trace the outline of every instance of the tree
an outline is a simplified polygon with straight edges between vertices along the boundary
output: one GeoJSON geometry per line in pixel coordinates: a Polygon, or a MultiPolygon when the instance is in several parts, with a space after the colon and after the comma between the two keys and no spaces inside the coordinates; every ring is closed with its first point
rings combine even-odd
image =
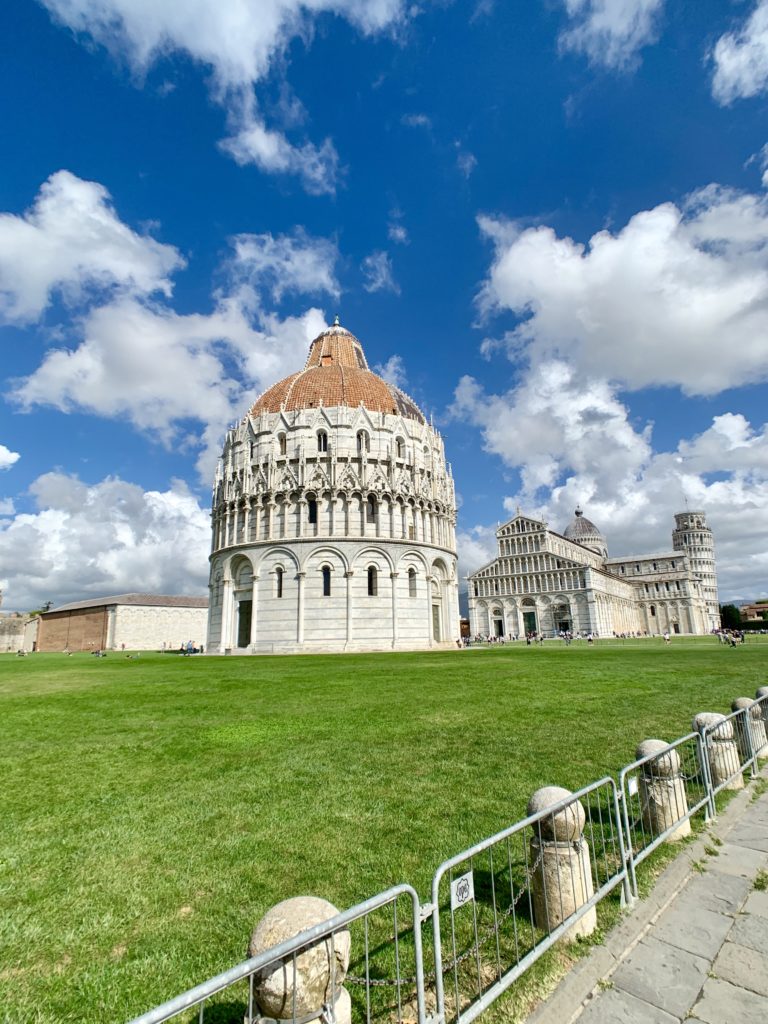
{"type": "Polygon", "coordinates": [[[738,629],[741,625],[741,615],[738,607],[732,604],[720,605],[720,614],[722,627],[725,629],[738,629]]]}

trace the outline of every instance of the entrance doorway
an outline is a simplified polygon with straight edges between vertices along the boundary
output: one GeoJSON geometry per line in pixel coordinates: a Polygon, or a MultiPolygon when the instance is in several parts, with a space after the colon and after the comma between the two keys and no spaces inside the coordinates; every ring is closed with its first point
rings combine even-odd
{"type": "Polygon", "coordinates": [[[498,638],[502,637],[504,634],[504,622],[502,612],[498,609],[494,609],[492,613],[492,617],[493,635],[498,638]]]}
{"type": "Polygon", "coordinates": [[[250,640],[252,617],[252,610],[253,604],[252,600],[242,600],[238,602],[238,632],[237,647],[244,648],[249,646],[250,640]]]}
{"type": "Polygon", "coordinates": [[[526,612],[523,612],[524,629],[526,634],[537,632],[536,612],[526,612]]]}

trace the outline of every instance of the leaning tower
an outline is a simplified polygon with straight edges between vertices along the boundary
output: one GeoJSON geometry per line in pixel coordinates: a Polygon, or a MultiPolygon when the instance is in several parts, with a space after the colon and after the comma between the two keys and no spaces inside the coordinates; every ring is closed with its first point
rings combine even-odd
{"type": "Polygon", "coordinates": [[[710,630],[720,628],[720,620],[713,535],[706,522],[706,515],[700,511],[687,511],[675,515],[676,528],[673,532],[673,550],[684,552],[687,556],[690,568],[701,580],[703,596],[706,602],[710,630]]]}

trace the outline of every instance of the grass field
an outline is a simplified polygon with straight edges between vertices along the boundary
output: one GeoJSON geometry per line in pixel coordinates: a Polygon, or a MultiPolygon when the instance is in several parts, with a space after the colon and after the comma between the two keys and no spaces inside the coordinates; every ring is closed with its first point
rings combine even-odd
{"type": "Polygon", "coordinates": [[[0,658],[0,814],[0,1020],[5,1024],[123,1021],[244,958],[250,929],[266,909],[287,896],[315,893],[344,908],[400,881],[409,881],[426,900],[432,873],[440,861],[523,816],[529,795],[544,783],[578,788],[631,762],[637,742],[650,736],[672,739],[688,731],[694,712],[729,709],[731,700],[768,683],[768,645],[753,642],[733,651],[709,639],[663,643],[521,646],[435,653],[237,659],[143,655],[139,658],[42,655],[0,658]]]}

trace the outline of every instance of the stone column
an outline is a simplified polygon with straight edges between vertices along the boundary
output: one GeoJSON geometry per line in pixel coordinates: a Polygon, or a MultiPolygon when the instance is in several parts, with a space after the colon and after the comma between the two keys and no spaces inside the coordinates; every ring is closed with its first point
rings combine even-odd
{"type": "Polygon", "coordinates": [[[690,819],[680,820],[689,811],[684,781],[680,775],[680,759],[676,750],[666,750],[669,744],[657,739],[648,739],[638,745],[635,756],[639,760],[654,754],[658,755],[641,766],[639,781],[639,792],[643,825],[653,838],[667,830],[676,822],[680,822],[667,839],[671,842],[678,841],[691,833],[690,819]]]}
{"type": "Polygon", "coordinates": [[[297,643],[302,644],[304,639],[304,584],[306,575],[303,571],[296,574],[298,588],[297,599],[297,643]]]}
{"type": "Polygon", "coordinates": [[[762,758],[768,757],[768,744],[766,740],[766,732],[760,705],[746,696],[735,699],[732,703],[732,711],[742,710],[746,711],[746,726],[742,726],[737,732],[737,739],[743,759],[751,757],[753,753],[762,758]],[[746,736],[748,730],[751,750],[747,747],[746,736]]]}
{"type": "MultiPolygon", "coordinates": [[[[351,1024],[351,1003],[349,994],[343,986],[349,964],[351,944],[349,930],[343,930],[325,938],[301,952],[295,959],[289,958],[266,967],[254,976],[254,997],[262,1018],[277,1020],[304,1019],[323,1016],[324,1020],[333,1020],[338,1024],[351,1024]]],[[[283,901],[267,912],[253,932],[248,949],[249,957],[256,956],[304,931],[337,915],[340,911],[327,901],[314,897],[304,896],[283,901]]],[[[259,1017],[245,1017],[245,1024],[257,1024],[259,1017]]]]}
{"type": "Polygon", "coordinates": [[[352,583],[353,571],[349,570],[344,574],[346,582],[346,637],[345,646],[349,646],[351,639],[352,613],[352,583]]]}
{"type": "Polygon", "coordinates": [[[251,617],[250,644],[253,649],[257,641],[257,614],[258,586],[259,576],[254,575],[252,581],[252,610],[251,617]]]}
{"type": "Polygon", "coordinates": [[[270,500],[267,505],[266,514],[266,539],[269,540],[273,539],[274,533],[274,518],[276,503],[274,500],[270,500]]]}
{"type": "Polygon", "coordinates": [[[713,786],[717,787],[729,780],[724,788],[728,790],[738,790],[744,787],[743,775],[739,769],[740,765],[738,750],[735,742],[732,722],[727,720],[723,714],[703,712],[695,716],[692,723],[693,730],[702,733],[705,728],[716,726],[714,730],[708,733],[706,740],[708,762],[713,786]]]}
{"type": "Polygon", "coordinates": [[[243,541],[246,544],[250,542],[250,501],[248,500],[244,507],[243,541]]]}
{"type": "Polygon", "coordinates": [[[391,588],[391,599],[392,621],[392,647],[395,648],[397,643],[398,637],[397,610],[397,580],[400,573],[394,572],[390,572],[391,588]]]}
{"type": "Polygon", "coordinates": [[[221,626],[220,649],[222,652],[226,649],[232,647],[231,637],[233,608],[233,581],[230,579],[224,579],[222,585],[222,617],[221,626]]]}
{"type": "MultiPolygon", "coordinates": [[[[559,811],[545,815],[532,826],[533,833],[530,843],[530,861],[533,871],[531,882],[535,925],[545,931],[551,932],[569,918],[594,895],[589,847],[583,836],[586,814],[580,801],[574,800],[559,811]]],[[[527,815],[536,815],[572,795],[570,791],[561,787],[549,786],[537,790],[528,802],[527,815]]],[[[592,934],[596,927],[596,911],[593,906],[565,934],[569,941],[592,934]]]]}
{"type": "Polygon", "coordinates": [[[434,646],[432,617],[432,583],[433,577],[428,574],[425,576],[426,582],[427,606],[427,631],[428,645],[430,648],[434,646]]]}

